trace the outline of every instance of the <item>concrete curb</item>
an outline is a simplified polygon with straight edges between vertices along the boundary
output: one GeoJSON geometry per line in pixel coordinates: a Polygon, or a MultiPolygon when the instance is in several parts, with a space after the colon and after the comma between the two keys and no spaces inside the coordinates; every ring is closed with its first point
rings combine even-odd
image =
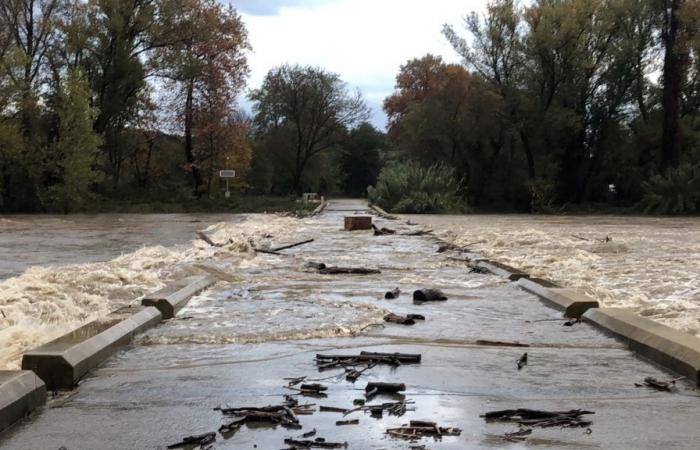
{"type": "Polygon", "coordinates": [[[8,428],[36,408],[45,404],[46,401],[47,391],[45,383],[31,371],[0,371],[0,433],[8,428]]]}
{"type": "Polygon", "coordinates": [[[91,369],[97,366],[114,353],[120,348],[128,344],[136,333],[157,324],[161,321],[161,313],[155,308],[148,307],[126,318],[116,318],[92,322],[38,348],[25,353],[22,360],[22,368],[26,370],[32,370],[45,382],[48,389],[73,388],[82,377],[91,369]]]}
{"type": "Polygon", "coordinates": [[[321,213],[325,208],[327,206],[328,202],[324,200],[312,211],[311,215],[313,216],[321,213]]]}
{"type": "Polygon", "coordinates": [[[486,270],[495,275],[506,278],[511,281],[517,281],[523,278],[529,278],[528,274],[520,270],[504,264],[486,260],[476,260],[475,266],[486,270]]]}
{"type": "Polygon", "coordinates": [[[396,220],[397,218],[378,206],[370,203],[369,208],[372,210],[378,215],[383,218],[389,220],[396,220]]]}
{"type": "Polygon", "coordinates": [[[674,329],[662,324],[640,316],[628,310],[616,308],[589,309],[583,316],[585,320],[610,333],[626,342],[632,350],[644,357],[694,381],[700,387],[700,338],[674,329]]]}
{"type": "Polygon", "coordinates": [[[158,309],[162,315],[163,320],[173,318],[177,312],[185,306],[190,298],[207,288],[215,283],[215,279],[207,275],[188,278],[182,283],[177,283],[169,285],[162,289],[147,295],[142,300],[142,305],[147,306],[152,306],[158,309]]]}
{"type": "Polygon", "coordinates": [[[543,300],[557,308],[563,310],[566,317],[575,318],[579,318],[589,309],[599,307],[599,302],[576,290],[561,287],[547,280],[522,278],[518,282],[519,287],[538,296],[543,300]]]}

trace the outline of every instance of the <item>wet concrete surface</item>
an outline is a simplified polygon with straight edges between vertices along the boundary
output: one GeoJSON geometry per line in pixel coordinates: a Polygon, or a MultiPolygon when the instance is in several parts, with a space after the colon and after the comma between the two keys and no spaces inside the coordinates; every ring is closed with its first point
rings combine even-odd
{"type": "MultiPolygon", "coordinates": [[[[400,449],[422,444],[427,448],[462,449],[483,448],[620,449],[697,448],[700,398],[690,384],[681,382],[675,393],[656,392],[633,386],[647,376],[668,379],[674,376],[638,358],[617,342],[584,323],[564,328],[561,313],[542,304],[537,298],[492,275],[472,274],[464,264],[448,258],[455,255],[435,253],[438,245],[430,236],[372,236],[371,232],[342,232],[342,216],[365,207],[356,201],[336,201],[320,216],[309,219],[303,238],[314,237],[315,242],[284,252],[294,256],[266,256],[266,265],[251,267],[236,284],[221,283],[192,300],[175,318],[149,331],[131,348],[119,353],[85,379],[73,393],[59,395],[43,410],[0,437],[1,449],[162,449],[188,435],[214,431],[227,420],[214,406],[261,406],[281,403],[286,377],[309,376],[329,386],[328,399],[301,398],[301,402],[348,408],[360,396],[367,381],[405,382],[407,399],[415,401],[415,412],[375,419],[358,411],[348,416],[327,412],[299,417],[304,430],[245,426],[231,437],[218,436],[214,449],[281,449],[285,437],[294,437],[315,428],[319,436],[360,449],[400,449]],[[502,440],[503,433],[516,430],[516,425],[485,423],[478,415],[488,411],[520,407],[563,410],[580,408],[595,411],[590,434],[584,429],[535,429],[526,442],[513,443],[502,440]],[[372,368],[354,384],[345,381],[341,370],[318,371],[313,361],[316,352],[354,354],[361,350],[422,353],[422,364],[372,368]],[[422,418],[463,429],[461,436],[411,443],[386,436],[385,429],[422,418]],[[367,314],[378,318],[385,312],[425,314],[427,320],[409,327],[370,320],[371,324],[346,335],[348,316],[367,314]],[[363,276],[329,276],[303,271],[307,260],[345,266],[379,268],[382,274],[363,276]],[[444,302],[413,304],[410,292],[419,287],[440,287],[450,298],[444,302]],[[517,341],[531,345],[527,348],[479,345],[478,340],[517,341]],[[384,292],[398,286],[404,291],[397,300],[383,300],[384,292]],[[336,427],[336,420],[360,418],[360,425],[336,427]],[[529,365],[518,372],[515,361],[526,351],[529,365]],[[279,310],[274,316],[259,316],[258,309],[279,310]],[[256,327],[245,322],[254,320],[261,321],[256,327]]],[[[378,224],[406,232],[415,229],[401,223],[374,218],[378,224]]]]}

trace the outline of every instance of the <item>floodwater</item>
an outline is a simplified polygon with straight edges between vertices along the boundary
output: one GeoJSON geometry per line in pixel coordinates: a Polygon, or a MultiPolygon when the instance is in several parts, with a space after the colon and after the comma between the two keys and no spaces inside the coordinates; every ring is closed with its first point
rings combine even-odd
{"type": "Polygon", "coordinates": [[[550,279],[565,286],[581,289],[607,306],[632,309],[641,315],[695,335],[700,334],[700,218],[661,218],[624,216],[481,215],[450,216],[423,215],[406,217],[433,229],[443,238],[493,260],[507,264],[539,277],[550,279]]]}
{"type": "MultiPolygon", "coordinates": [[[[351,283],[332,294],[319,295],[310,288],[320,277],[303,269],[304,260],[255,254],[251,247],[273,247],[302,236],[319,233],[320,222],[270,215],[156,215],[3,216],[0,222],[0,302],[0,368],[18,368],[21,353],[120,307],[136,304],[144,293],[161,287],[169,280],[207,272],[232,285],[192,300],[197,309],[184,321],[177,321],[165,332],[139,337],[141,345],[176,343],[247,343],[353,335],[382,320],[382,304],[347,301],[354,287],[351,283]],[[212,247],[195,237],[195,230],[203,230],[223,247],[212,247]],[[246,289],[236,288],[236,280],[256,280],[246,289]]],[[[443,237],[493,259],[588,292],[608,306],[621,306],[696,335],[700,329],[700,219],[685,219],[595,216],[587,217],[480,215],[476,216],[411,216],[443,237]]],[[[442,277],[433,262],[420,265],[421,252],[432,253],[433,248],[403,248],[407,259],[388,259],[381,245],[361,263],[395,268],[402,265],[413,268],[400,281],[417,285],[428,278],[439,285],[442,277]]],[[[328,261],[341,266],[350,256],[331,247],[324,254],[328,261]]],[[[472,277],[461,282],[464,289],[478,288],[482,280],[472,277]]]]}
{"type": "MultiPolygon", "coordinates": [[[[189,242],[189,232],[183,234],[184,243],[154,251],[152,245],[107,262],[64,266],[52,270],[121,271],[132,260],[150,278],[207,272],[220,276],[218,283],[190,300],[174,319],[167,320],[136,337],[134,344],[115,354],[89,374],[72,393],[52,398],[46,408],[0,436],[2,449],[15,450],[67,447],[72,450],[131,449],[162,450],[186,436],[214,431],[233,419],[214,409],[221,404],[236,407],[279,404],[285,394],[296,395],[285,379],[302,376],[328,387],[326,398],[295,397],[302,403],[315,403],[316,413],[299,417],[302,430],[249,422],[235,433],[217,433],[215,449],[275,449],[284,447],[284,440],[316,429],[316,437],[349,444],[348,448],[396,450],[422,445],[445,450],[495,448],[597,449],[606,448],[697,448],[700,398],[689,383],[679,380],[676,393],[656,392],[633,385],[648,375],[665,380],[674,376],[635,357],[625,346],[584,323],[564,328],[561,311],[549,307],[502,278],[473,272],[453,254],[436,252],[439,244],[432,236],[410,234],[420,228],[375,217],[376,226],[396,229],[395,235],[376,236],[370,231],[342,231],[343,216],[366,207],[361,201],[337,201],[321,215],[301,220],[268,216],[250,216],[209,227],[207,232],[217,244],[232,241],[231,245],[213,249],[202,242],[189,242]],[[582,409],[595,412],[590,428],[536,428],[525,443],[505,442],[502,434],[517,429],[514,424],[486,423],[480,413],[519,407],[553,410],[582,409]],[[367,381],[405,382],[409,411],[401,417],[386,415],[377,419],[359,410],[347,415],[320,411],[320,405],[347,408],[363,395],[367,381]],[[314,361],[315,353],[352,354],[362,351],[422,353],[422,363],[371,367],[354,383],[346,380],[344,367],[320,371],[314,361]],[[387,436],[386,429],[420,419],[462,429],[461,435],[412,443],[387,436]],[[323,275],[307,267],[310,261],[340,266],[380,269],[381,273],[366,275],[323,275]],[[449,299],[441,302],[414,303],[411,292],[424,286],[442,289],[449,299]],[[386,312],[422,314],[425,319],[411,326],[382,322],[386,312]],[[283,251],[283,255],[253,254],[249,247],[273,247],[312,238],[313,242],[283,251]],[[402,292],[398,299],[385,300],[383,292],[399,286],[402,292]],[[529,364],[519,371],[514,363],[527,351],[529,364]],[[516,341],[530,347],[504,346],[488,341],[516,341]],[[342,419],[359,419],[358,426],[335,426],[342,419]]],[[[398,400],[393,396],[381,396],[370,403],[398,400]]]]}

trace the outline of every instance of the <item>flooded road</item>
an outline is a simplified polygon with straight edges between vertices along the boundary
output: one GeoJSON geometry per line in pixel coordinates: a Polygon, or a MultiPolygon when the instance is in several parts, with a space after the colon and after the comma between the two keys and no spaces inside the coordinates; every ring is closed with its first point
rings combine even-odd
{"type": "Polygon", "coordinates": [[[567,287],[581,289],[606,306],[632,309],[639,314],[691,334],[700,335],[700,218],[665,218],[621,216],[475,215],[451,216],[450,215],[405,216],[436,231],[442,238],[496,261],[511,265],[535,276],[550,279],[567,287]]]}
{"type": "MultiPolygon", "coordinates": [[[[301,403],[347,408],[362,396],[367,381],[403,382],[414,409],[402,417],[385,415],[380,420],[358,411],[350,415],[319,411],[309,416],[300,416],[301,430],[250,424],[229,435],[218,435],[214,449],[283,449],[285,440],[316,428],[318,437],[343,442],[356,449],[405,449],[422,444],[432,449],[524,448],[534,446],[551,449],[655,448],[694,448],[699,438],[700,397],[688,383],[680,382],[677,394],[660,393],[634,387],[634,382],[650,375],[664,380],[674,376],[633,356],[624,346],[585,324],[562,328],[562,315],[500,277],[470,272],[464,264],[436,251],[439,244],[433,237],[404,235],[418,229],[403,223],[375,218],[376,225],[396,229],[397,235],[374,236],[368,231],[343,232],[343,216],[365,209],[361,202],[336,201],[320,216],[300,220],[276,217],[250,218],[235,224],[235,231],[223,222],[207,230],[213,240],[230,246],[212,249],[199,240],[168,251],[173,254],[143,271],[148,274],[218,273],[219,283],[192,299],[178,316],[136,337],[133,347],[120,352],[88,376],[72,394],[53,399],[44,410],[3,436],[2,449],[21,450],[52,448],[83,449],[162,449],[188,435],[215,431],[230,420],[214,408],[220,405],[235,407],[280,404],[283,394],[292,394],[284,378],[305,376],[328,387],[327,398],[298,397],[301,403]],[[504,441],[503,434],[517,429],[516,425],[487,423],[478,416],[488,411],[518,407],[563,410],[579,408],[595,411],[591,430],[551,428],[535,430],[525,443],[504,441]],[[313,359],[316,353],[354,354],[362,350],[423,354],[422,364],[372,368],[354,384],[346,381],[343,368],[320,372],[313,359]],[[462,429],[462,435],[412,443],[386,436],[385,429],[419,418],[462,429]],[[349,267],[378,269],[381,273],[366,275],[323,275],[308,267],[310,262],[349,267]],[[450,299],[444,302],[417,304],[411,300],[412,290],[425,287],[441,288],[450,299]],[[426,319],[410,327],[382,322],[386,312],[423,314],[426,319]],[[249,247],[270,247],[314,238],[314,242],[283,251],[284,255],[254,254],[249,247]],[[402,293],[397,300],[384,300],[384,292],[399,286],[402,293]],[[530,347],[496,346],[487,341],[517,341],[530,347]],[[358,418],[360,425],[338,427],[335,420],[358,418]],[[521,371],[514,364],[526,350],[529,364],[521,371]]],[[[140,251],[121,257],[136,258],[140,251]]]]}

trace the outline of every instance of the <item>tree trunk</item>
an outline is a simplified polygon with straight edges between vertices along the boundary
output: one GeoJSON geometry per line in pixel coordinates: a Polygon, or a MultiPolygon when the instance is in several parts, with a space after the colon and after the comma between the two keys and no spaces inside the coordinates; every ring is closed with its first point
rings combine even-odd
{"type": "Polygon", "coordinates": [[[198,198],[201,198],[200,186],[202,185],[202,177],[199,169],[196,165],[193,148],[193,138],[192,134],[193,122],[193,117],[194,113],[193,108],[194,80],[190,80],[187,86],[185,112],[185,152],[186,160],[191,170],[194,191],[194,195],[198,198]]]}
{"type": "Polygon", "coordinates": [[[528,170],[528,179],[531,181],[536,178],[535,164],[534,157],[529,144],[529,139],[525,131],[521,129],[519,132],[525,154],[526,155],[528,170]]]}
{"type": "Polygon", "coordinates": [[[663,117],[663,130],[661,152],[661,170],[670,168],[677,167],[680,161],[682,140],[680,118],[681,91],[689,57],[685,45],[680,42],[681,38],[682,23],[678,16],[683,0],[664,0],[664,19],[662,33],[662,38],[665,49],[663,72],[663,93],[662,97],[663,117]]]}

